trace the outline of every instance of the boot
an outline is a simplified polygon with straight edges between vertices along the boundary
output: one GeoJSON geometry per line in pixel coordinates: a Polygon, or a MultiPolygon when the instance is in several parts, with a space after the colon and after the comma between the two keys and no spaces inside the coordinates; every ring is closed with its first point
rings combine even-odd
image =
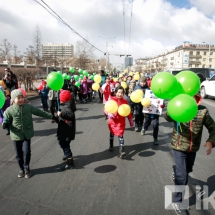
{"type": "Polygon", "coordinates": [[[66,161],[67,161],[66,167],[65,165],[64,169],[66,170],[70,169],[74,169],[74,165],[73,158],[71,157],[69,159],[68,157],[66,161]]]}
{"type": "Polygon", "coordinates": [[[113,151],[113,141],[110,141],[109,151],[113,151]]]}
{"type": "Polygon", "coordinates": [[[126,153],[124,151],[124,147],[125,146],[121,145],[119,147],[119,158],[124,159],[126,155],[126,153]]]}

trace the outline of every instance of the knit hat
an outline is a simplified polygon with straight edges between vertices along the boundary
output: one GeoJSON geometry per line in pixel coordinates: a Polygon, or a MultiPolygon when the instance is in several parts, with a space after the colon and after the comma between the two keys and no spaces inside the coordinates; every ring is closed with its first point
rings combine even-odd
{"type": "Polygon", "coordinates": [[[147,80],[148,79],[144,76],[141,76],[140,81],[141,82],[146,82],[147,80]]]}
{"type": "Polygon", "coordinates": [[[70,91],[66,90],[62,90],[60,93],[60,101],[63,103],[65,103],[71,100],[71,95],[70,91]]]}
{"type": "Polygon", "coordinates": [[[13,102],[14,101],[16,97],[21,96],[23,96],[23,93],[18,89],[16,89],[12,91],[11,94],[11,102],[13,102]]]}
{"type": "Polygon", "coordinates": [[[42,85],[46,85],[47,83],[44,79],[42,82],[42,85]]]}

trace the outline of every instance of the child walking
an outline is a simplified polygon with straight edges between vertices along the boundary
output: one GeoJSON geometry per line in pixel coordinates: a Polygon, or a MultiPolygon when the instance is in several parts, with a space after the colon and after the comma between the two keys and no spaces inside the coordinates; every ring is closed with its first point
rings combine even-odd
{"type": "MultiPolygon", "coordinates": [[[[125,159],[126,154],[124,150],[124,140],[123,136],[125,128],[126,123],[125,121],[125,117],[120,116],[117,111],[117,113],[112,114],[108,114],[109,119],[108,121],[108,125],[110,132],[110,144],[109,151],[113,151],[113,149],[114,135],[118,136],[119,144],[119,158],[123,159],[124,157],[125,159]]],[[[128,104],[128,103],[123,97],[125,92],[123,87],[119,86],[120,87],[117,87],[115,91],[116,95],[116,96],[111,98],[111,100],[114,100],[117,104],[119,106],[123,104],[128,104]]],[[[128,119],[131,127],[135,125],[134,124],[132,117],[132,115],[131,113],[128,115],[128,119]]]]}
{"type": "MultiPolygon", "coordinates": [[[[180,123],[181,129],[177,128],[178,127],[178,123],[174,121],[169,115],[167,111],[164,114],[164,118],[170,122],[174,122],[173,134],[172,135],[171,148],[173,149],[173,153],[175,162],[173,169],[172,178],[176,186],[177,185],[184,185],[184,186],[188,184],[188,174],[193,171],[193,166],[196,158],[196,154],[200,147],[203,129],[203,124],[207,128],[209,135],[203,147],[207,147],[206,151],[206,155],[209,155],[211,152],[213,147],[215,147],[215,123],[209,113],[208,109],[204,106],[200,105],[202,100],[199,95],[195,95],[194,97],[198,105],[198,111],[194,119],[189,122],[185,123],[180,123]]],[[[177,214],[185,214],[182,207],[182,203],[184,196],[184,192],[178,192],[176,191],[173,196],[173,203],[172,205],[175,210],[177,214]]]]}
{"type": "Polygon", "coordinates": [[[74,112],[72,109],[71,93],[67,90],[62,90],[60,93],[60,100],[61,104],[60,105],[60,110],[56,113],[59,117],[59,121],[58,126],[57,135],[60,147],[61,147],[64,153],[64,158],[67,162],[66,166],[63,167],[63,170],[73,169],[74,167],[73,156],[72,152],[70,148],[70,142],[75,139],[75,133],[76,121],[74,112]]]}
{"type": "Polygon", "coordinates": [[[4,116],[3,129],[10,127],[10,135],[15,147],[16,157],[20,170],[18,174],[19,178],[25,177],[26,179],[31,177],[30,167],[29,167],[31,156],[31,139],[34,135],[33,122],[32,118],[32,114],[38,116],[49,119],[51,119],[54,117],[52,115],[34,107],[34,106],[24,103],[24,99],[23,94],[20,90],[16,89],[11,92],[11,101],[12,105],[4,111],[4,116]]]}

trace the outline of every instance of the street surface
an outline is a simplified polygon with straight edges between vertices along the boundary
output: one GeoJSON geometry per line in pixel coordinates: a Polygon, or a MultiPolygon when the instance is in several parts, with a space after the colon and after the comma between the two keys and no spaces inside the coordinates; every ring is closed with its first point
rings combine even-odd
{"type": "MultiPolygon", "coordinates": [[[[176,213],[172,210],[165,210],[165,201],[164,197],[165,185],[174,185],[171,179],[172,169],[174,163],[172,152],[169,146],[171,138],[172,124],[165,121],[163,117],[160,117],[159,144],[158,146],[153,145],[152,128],[151,126],[144,137],[129,127],[128,120],[126,130],[124,135],[125,141],[125,150],[128,155],[124,161],[117,157],[118,153],[118,139],[116,136],[114,143],[115,147],[113,152],[108,152],[109,142],[109,131],[103,113],[103,105],[96,100],[86,104],[77,104],[76,119],[77,128],[75,140],[71,142],[71,147],[74,157],[75,169],[62,172],[60,168],[64,163],[62,160],[63,154],[62,150],[59,146],[56,137],[56,130],[57,124],[45,119],[34,116],[34,121],[35,135],[31,142],[32,148],[32,156],[31,161],[32,177],[29,179],[21,178],[20,180],[17,176],[19,169],[16,161],[14,148],[10,137],[5,135],[5,131],[0,128],[0,215],[35,215],[39,214],[44,215],[78,215],[88,215],[92,214],[99,215],[173,215],[176,213]]],[[[194,215],[201,215],[205,214],[210,215],[215,214],[215,210],[209,202],[209,210],[196,210],[195,199],[195,185],[207,185],[209,189],[208,197],[215,191],[215,148],[210,156],[205,155],[205,149],[203,146],[208,136],[208,132],[204,129],[202,140],[202,145],[197,155],[193,173],[189,179],[190,191],[189,195],[190,201],[190,207],[189,214],[194,215]]],[[[213,118],[215,118],[215,99],[205,99],[203,105],[207,106],[213,118]]],[[[39,99],[31,101],[32,105],[41,108],[39,99]]]]}

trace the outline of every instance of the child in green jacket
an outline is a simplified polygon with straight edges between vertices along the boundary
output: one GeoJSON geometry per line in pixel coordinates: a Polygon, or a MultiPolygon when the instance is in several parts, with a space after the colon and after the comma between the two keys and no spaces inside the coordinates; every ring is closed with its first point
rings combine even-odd
{"type": "Polygon", "coordinates": [[[29,104],[24,103],[24,98],[22,92],[17,89],[11,92],[11,101],[12,105],[4,112],[4,118],[3,127],[4,129],[8,127],[10,128],[10,136],[13,141],[16,153],[16,157],[20,170],[17,177],[21,178],[25,176],[25,178],[30,178],[31,174],[29,166],[31,155],[31,139],[34,135],[33,122],[32,118],[32,114],[45,118],[49,119],[53,119],[52,115],[48,113],[36,108],[29,104]]]}

